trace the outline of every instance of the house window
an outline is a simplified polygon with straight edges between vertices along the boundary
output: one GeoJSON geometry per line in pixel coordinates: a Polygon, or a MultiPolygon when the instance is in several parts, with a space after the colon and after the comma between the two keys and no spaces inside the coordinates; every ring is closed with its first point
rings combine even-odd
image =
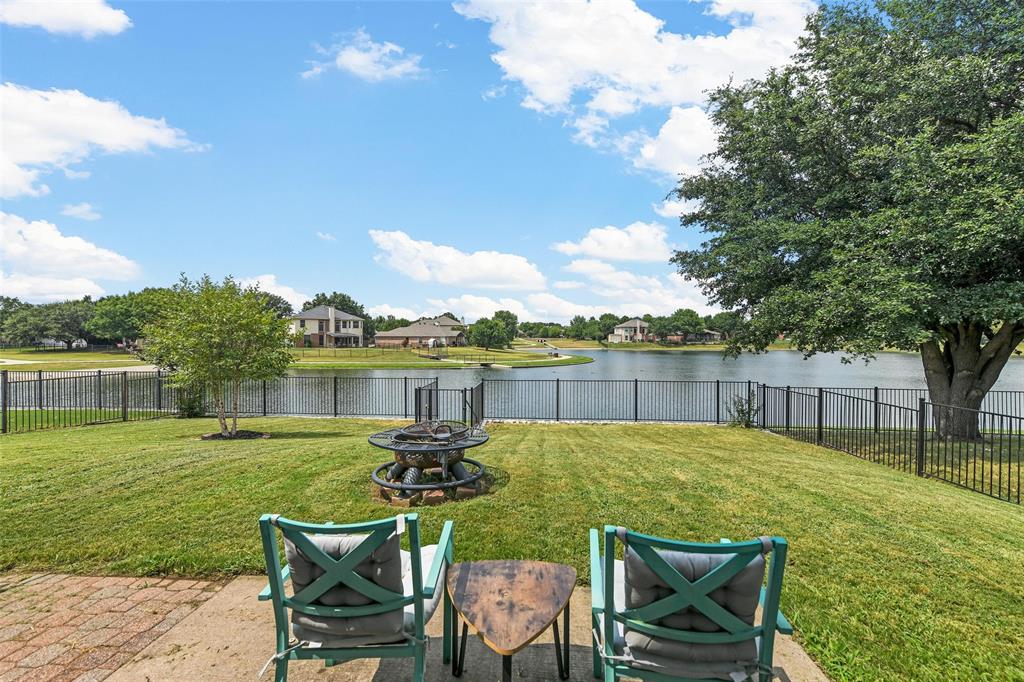
{"type": "Polygon", "coordinates": [[[306,321],[304,320],[299,320],[299,328],[301,329],[305,329],[306,325],[306,321]]]}
{"type": "Polygon", "coordinates": [[[352,322],[352,327],[357,329],[359,328],[361,323],[360,322],[359,320],[356,320],[352,322]]]}
{"type": "Polygon", "coordinates": [[[335,323],[335,332],[340,331],[341,325],[342,324],[341,321],[336,320],[335,323]]]}
{"type": "Polygon", "coordinates": [[[329,331],[327,328],[327,321],[325,320],[321,320],[319,321],[318,322],[318,331],[322,333],[322,332],[329,331]]]}

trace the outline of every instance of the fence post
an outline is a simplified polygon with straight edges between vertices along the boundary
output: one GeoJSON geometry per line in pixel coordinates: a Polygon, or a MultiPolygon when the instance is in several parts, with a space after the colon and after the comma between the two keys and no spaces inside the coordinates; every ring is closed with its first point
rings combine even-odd
{"type": "Polygon", "coordinates": [[[160,369],[156,369],[156,409],[158,413],[162,413],[162,374],[160,369]]]}
{"type": "Polygon", "coordinates": [[[462,408],[462,421],[464,425],[466,422],[467,403],[466,400],[466,388],[461,388],[462,408]]]}
{"type": "Polygon", "coordinates": [[[408,377],[403,377],[403,418],[408,419],[408,377]]]}
{"type": "Polygon", "coordinates": [[[8,370],[0,370],[0,433],[8,433],[8,419],[9,395],[8,370]]]}
{"type": "Polygon", "coordinates": [[[262,381],[261,394],[262,392],[262,414],[264,417],[267,416],[267,382],[264,378],[262,381]]]}
{"type": "Polygon", "coordinates": [[[97,370],[96,380],[95,385],[95,395],[96,399],[95,401],[97,410],[102,409],[103,405],[102,396],[102,370],[97,370]]]}
{"type": "Polygon", "coordinates": [[[761,392],[760,411],[760,425],[763,430],[767,427],[767,384],[760,384],[761,392]]]}
{"type": "Polygon", "coordinates": [[[824,414],[823,391],[822,387],[817,387],[817,424],[816,443],[820,445],[823,443],[823,428],[824,414]]]}
{"type": "Polygon", "coordinates": [[[338,376],[334,375],[332,378],[332,393],[333,397],[332,401],[333,409],[332,409],[334,418],[338,416],[338,376]]]}
{"type": "Polygon", "coordinates": [[[634,380],[634,420],[635,422],[639,421],[638,416],[638,380],[636,377],[634,380]]]}
{"type": "Polygon", "coordinates": [[[42,389],[43,375],[43,371],[38,369],[37,374],[37,409],[41,411],[43,408],[43,393],[42,389]]]}
{"type": "Polygon", "coordinates": [[[720,380],[716,378],[715,385],[715,420],[716,424],[721,424],[720,413],[720,380]]]}
{"type": "Polygon", "coordinates": [[[121,399],[122,421],[128,421],[128,394],[127,375],[127,371],[123,371],[121,374],[121,399]]]}
{"type": "Polygon", "coordinates": [[[925,412],[925,398],[919,398],[918,405],[918,417],[916,447],[916,461],[917,475],[921,477],[925,475],[925,412]]]}
{"type": "Polygon", "coordinates": [[[880,411],[879,400],[879,389],[877,385],[873,389],[873,426],[876,433],[879,431],[879,415],[880,411]]]}
{"type": "Polygon", "coordinates": [[[560,379],[556,377],[555,384],[555,420],[558,421],[560,420],[560,379]]]}
{"type": "Polygon", "coordinates": [[[791,409],[790,405],[791,401],[791,386],[787,385],[786,388],[785,398],[784,417],[785,431],[788,433],[791,427],[791,415],[790,411],[791,409]]]}

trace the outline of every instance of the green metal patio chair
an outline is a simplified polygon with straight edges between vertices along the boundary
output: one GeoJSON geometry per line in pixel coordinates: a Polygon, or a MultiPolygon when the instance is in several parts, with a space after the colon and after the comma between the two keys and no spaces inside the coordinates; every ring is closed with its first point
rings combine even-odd
{"type": "Polygon", "coordinates": [[[778,609],[788,543],[781,537],[766,537],[744,542],[711,544],[676,541],[635,533],[620,527],[605,526],[603,555],[599,530],[590,530],[594,677],[613,682],[621,675],[656,682],[679,680],[771,680],[775,632],[792,633],[792,627],[778,609]],[[624,545],[623,561],[615,560],[616,540],[624,545]],[[757,605],[763,607],[759,624],[754,624],[757,605]],[[766,558],[771,556],[766,586],[764,582],[766,558]]]}
{"type": "Polygon", "coordinates": [[[425,672],[425,627],[442,599],[444,624],[443,663],[450,662],[452,608],[445,587],[445,575],[453,557],[453,521],[445,521],[438,544],[421,547],[417,514],[409,514],[376,521],[343,525],[302,523],[274,515],[263,515],[259,522],[269,581],[259,598],[273,603],[276,628],[276,652],[261,672],[274,663],[276,682],[285,682],[290,659],[320,659],[328,665],[359,658],[413,658],[413,680],[421,682],[425,672]],[[276,528],[283,537],[287,565],[282,570],[276,528]],[[400,537],[408,529],[410,552],[400,550],[400,537]],[[291,577],[292,595],[287,594],[284,581],[291,577]]]}

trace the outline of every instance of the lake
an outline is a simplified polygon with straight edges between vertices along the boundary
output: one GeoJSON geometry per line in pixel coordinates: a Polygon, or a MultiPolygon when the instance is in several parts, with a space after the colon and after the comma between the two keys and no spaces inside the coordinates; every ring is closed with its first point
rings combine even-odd
{"type": "MultiPolygon", "coordinates": [[[[724,358],[719,351],[615,351],[588,349],[560,351],[566,354],[580,354],[595,358],[590,364],[542,368],[496,369],[486,368],[463,369],[351,370],[292,370],[290,374],[312,376],[338,375],[342,376],[417,377],[437,377],[441,388],[460,388],[474,385],[481,379],[623,379],[672,380],[746,380],[782,386],[866,387],[925,388],[924,375],[919,355],[906,353],[881,353],[869,363],[858,361],[843,363],[839,354],[819,354],[806,359],[797,351],[772,351],[759,355],[746,354],[736,358],[724,358]]],[[[1010,360],[994,388],[998,390],[1024,390],[1024,359],[1016,357],[1010,360]]]]}

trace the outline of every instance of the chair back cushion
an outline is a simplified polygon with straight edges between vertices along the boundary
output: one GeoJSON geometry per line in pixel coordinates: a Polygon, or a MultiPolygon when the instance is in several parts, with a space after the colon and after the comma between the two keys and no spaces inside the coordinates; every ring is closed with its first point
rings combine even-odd
{"type": "MultiPolygon", "coordinates": [[[[757,644],[753,639],[734,643],[716,644],[694,644],[650,635],[631,629],[627,626],[625,630],[625,641],[636,659],[646,654],[693,663],[701,662],[752,661],[757,658],[757,644]]],[[[710,599],[747,624],[753,625],[765,569],[765,558],[760,554],[755,556],[750,563],[723,585],[709,594],[710,599]]],[[[627,547],[624,560],[625,606],[630,609],[644,606],[676,593],[646,563],[635,551],[627,547]]],[[[689,582],[695,582],[735,556],[731,554],[706,554],[660,550],[656,552],[689,582]]],[[[675,629],[700,632],[725,632],[722,628],[692,605],[653,621],[649,624],[675,629]]]]}
{"type": "MultiPolygon", "coordinates": [[[[293,610],[293,624],[325,634],[344,636],[358,636],[402,633],[403,611],[400,606],[394,610],[372,615],[339,618],[307,615],[293,610]]],[[[403,593],[403,566],[398,535],[393,535],[353,568],[356,574],[383,588],[401,594],[403,593]]],[[[294,594],[298,593],[325,573],[324,569],[307,556],[285,536],[285,553],[289,565],[294,594]]],[[[326,535],[308,535],[309,539],[332,559],[339,560],[360,545],[367,535],[330,534],[326,535]]],[[[334,607],[361,606],[379,603],[340,582],[311,603],[334,607]]]]}

